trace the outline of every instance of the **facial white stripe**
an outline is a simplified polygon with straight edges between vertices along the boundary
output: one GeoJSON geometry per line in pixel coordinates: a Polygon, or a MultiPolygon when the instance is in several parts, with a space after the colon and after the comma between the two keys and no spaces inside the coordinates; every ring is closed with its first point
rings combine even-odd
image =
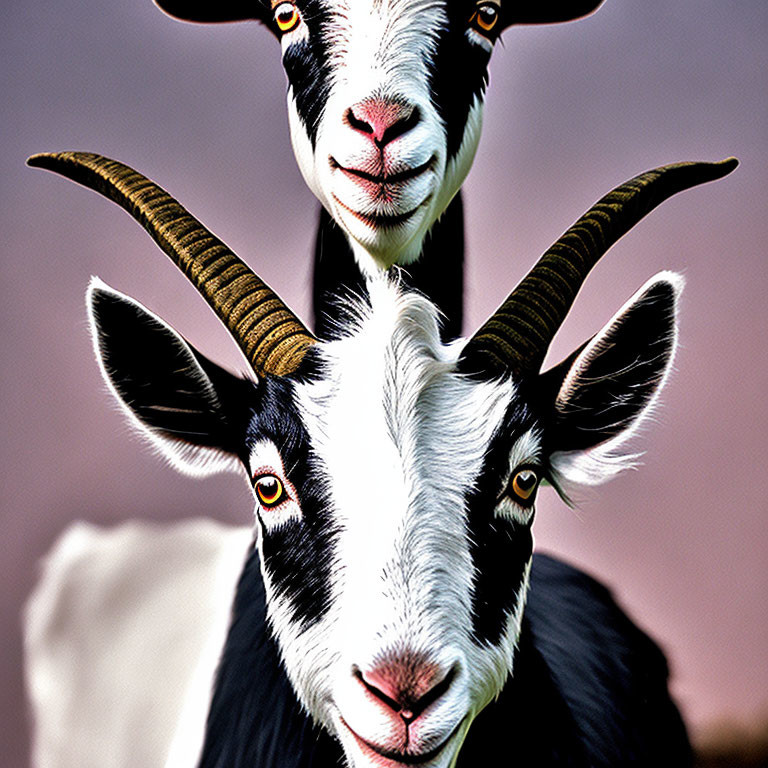
{"type": "MultiPolygon", "coordinates": [[[[498,681],[509,673],[515,634],[496,651],[475,647],[466,628],[472,626],[470,598],[473,570],[466,535],[465,495],[482,469],[486,449],[503,418],[515,391],[513,382],[480,382],[458,375],[452,370],[462,345],[441,346],[433,306],[418,295],[402,296],[382,279],[369,284],[374,311],[364,313],[353,336],[322,346],[323,375],[311,383],[297,386],[297,397],[316,459],[326,469],[338,527],[338,569],[334,569],[333,610],[315,627],[302,634],[282,614],[289,608],[277,599],[271,613],[291,678],[304,690],[331,690],[338,704],[355,698],[351,664],[363,665],[380,656],[383,650],[406,647],[424,651],[450,665],[458,661],[462,671],[455,687],[466,694],[445,698],[445,709],[435,723],[450,723],[454,713],[485,705],[495,691],[494,685],[467,688],[467,669],[474,669],[472,677],[498,681]]],[[[333,721],[335,709],[315,700],[306,703],[324,722],[333,721]]],[[[518,632],[521,604],[509,619],[508,632],[518,632]]],[[[522,442],[520,452],[532,451],[530,441],[522,442]]],[[[384,726],[364,720],[374,731],[384,726]]]]}

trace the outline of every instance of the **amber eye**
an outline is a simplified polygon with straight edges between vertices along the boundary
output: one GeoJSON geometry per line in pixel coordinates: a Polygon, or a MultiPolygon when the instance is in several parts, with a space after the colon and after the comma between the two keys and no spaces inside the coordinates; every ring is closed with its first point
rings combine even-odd
{"type": "Polygon", "coordinates": [[[479,32],[484,35],[491,33],[498,23],[499,15],[499,6],[493,3],[484,3],[479,5],[470,19],[470,24],[479,32]]]}
{"type": "Polygon", "coordinates": [[[270,508],[276,506],[284,499],[285,495],[284,486],[278,477],[268,474],[258,477],[255,481],[255,490],[261,504],[266,508],[270,508]]]}
{"type": "Polygon", "coordinates": [[[527,467],[516,469],[512,477],[509,487],[509,494],[513,500],[524,506],[533,503],[536,491],[539,481],[539,476],[533,468],[527,467]]]}
{"type": "Polygon", "coordinates": [[[275,22],[282,33],[286,33],[292,31],[298,24],[300,20],[299,11],[293,2],[283,2],[276,6],[274,13],[275,22]]]}

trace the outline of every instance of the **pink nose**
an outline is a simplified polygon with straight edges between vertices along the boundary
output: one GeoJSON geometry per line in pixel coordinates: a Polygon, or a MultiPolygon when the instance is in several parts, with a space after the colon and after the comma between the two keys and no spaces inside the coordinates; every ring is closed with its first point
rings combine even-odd
{"type": "Polygon", "coordinates": [[[411,722],[447,692],[456,673],[455,666],[447,671],[436,664],[428,661],[419,654],[406,652],[389,658],[364,672],[355,666],[353,673],[359,681],[378,701],[389,713],[398,715],[407,723],[411,722]]]}
{"type": "Polygon", "coordinates": [[[369,136],[374,143],[381,149],[416,126],[420,119],[418,107],[400,101],[385,99],[371,99],[362,100],[347,110],[346,119],[349,125],[354,129],[369,136]]]}

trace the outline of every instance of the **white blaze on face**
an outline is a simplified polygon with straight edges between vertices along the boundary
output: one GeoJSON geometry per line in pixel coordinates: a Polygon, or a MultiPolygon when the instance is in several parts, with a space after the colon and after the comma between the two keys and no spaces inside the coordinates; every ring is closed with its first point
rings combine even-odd
{"type": "MultiPolygon", "coordinates": [[[[365,743],[395,752],[402,747],[403,723],[372,697],[360,680],[389,659],[405,656],[422,659],[437,679],[451,678],[446,692],[409,727],[409,749],[417,753],[441,747],[429,765],[450,765],[474,716],[497,694],[510,671],[524,593],[499,645],[490,647],[473,640],[472,592],[475,574],[467,528],[466,498],[481,472],[487,448],[503,419],[516,390],[511,382],[481,382],[455,373],[457,348],[440,345],[433,306],[418,295],[403,296],[382,281],[370,285],[375,311],[360,319],[360,330],[348,338],[322,346],[323,377],[297,387],[297,398],[316,462],[327,479],[337,534],[331,608],[313,625],[302,630],[291,619],[290,606],[267,581],[270,615],[291,681],[308,710],[340,739],[353,766],[378,765],[365,743]]],[[[515,451],[532,451],[530,435],[515,451]]]]}
{"type": "Polygon", "coordinates": [[[283,38],[284,61],[289,78],[288,108],[293,147],[306,182],[348,236],[361,266],[368,271],[413,261],[419,256],[424,236],[458,190],[471,165],[480,136],[483,86],[490,43],[476,41],[463,15],[453,18],[445,2],[430,0],[326,0],[307,7],[307,20],[283,38]],[[450,83],[454,73],[440,71],[444,60],[466,58],[466,67],[457,71],[462,82],[450,83]],[[444,81],[439,89],[435,84],[440,77],[444,81]],[[460,35],[451,27],[460,24],[460,35]],[[454,100],[465,102],[457,109],[454,100]]]}

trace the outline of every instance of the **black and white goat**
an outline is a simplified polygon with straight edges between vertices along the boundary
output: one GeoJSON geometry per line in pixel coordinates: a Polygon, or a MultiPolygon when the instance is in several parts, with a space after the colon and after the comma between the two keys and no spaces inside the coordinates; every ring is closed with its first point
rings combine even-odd
{"type": "Polygon", "coordinates": [[[409,265],[405,279],[435,301],[446,317],[445,336],[452,339],[461,334],[464,248],[462,200],[457,194],[471,166],[479,142],[490,55],[502,31],[511,25],[567,21],[592,12],[603,0],[557,0],[514,2],[507,0],[231,0],[156,0],[157,4],[173,16],[193,21],[226,21],[254,19],[266,25],[280,41],[288,84],[288,107],[292,143],[302,175],[323,206],[316,240],[314,286],[315,332],[324,335],[327,325],[327,300],[338,294],[340,284],[358,290],[365,285],[358,268],[368,272],[394,264],[409,265]]]}
{"type": "Polygon", "coordinates": [[[605,196],[551,247],[492,317],[467,342],[441,344],[435,306],[382,275],[370,278],[368,300],[349,309],[347,329],[337,340],[320,343],[251,270],[159,187],[127,167],[94,154],[35,155],[30,164],[57,171],[102,192],[131,212],[192,281],[227,325],[252,366],[255,378],[237,378],[203,356],[153,312],[95,279],[87,295],[96,353],[107,384],[136,427],[179,469],[200,475],[231,468],[249,477],[255,499],[255,535],[235,595],[231,623],[216,675],[199,766],[398,768],[499,765],[543,766],[685,765],[690,756],[684,726],[668,695],[666,663],[658,648],[619,611],[607,591],[587,576],[555,560],[533,555],[532,525],[537,488],[547,480],[564,495],[571,484],[602,482],[633,461],[620,448],[655,402],[674,356],[676,302],[682,279],[671,273],[657,274],[635,293],[603,329],[561,364],[540,374],[544,354],[589,270],[612,243],[669,194],[728,173],[736,162],[679,164],[644,173],[605,196]]]}

